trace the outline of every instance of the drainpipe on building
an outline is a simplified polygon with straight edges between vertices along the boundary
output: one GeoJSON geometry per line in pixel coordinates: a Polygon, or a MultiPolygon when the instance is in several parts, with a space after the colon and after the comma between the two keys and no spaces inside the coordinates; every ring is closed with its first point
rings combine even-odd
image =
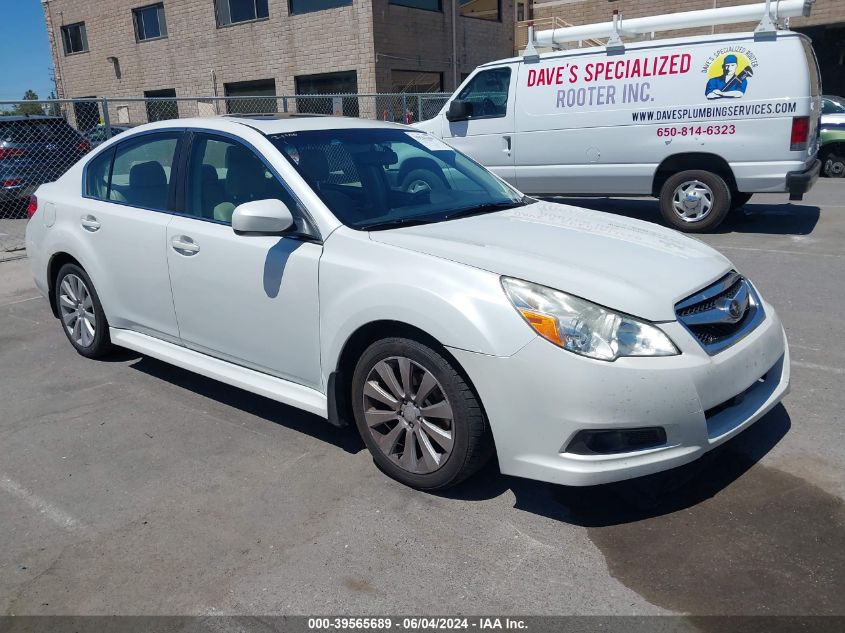
{"type": "Polygon", "coordinates": [[[66,93],[64,85],[63,69],[61,59],[57,47],[53,23],[50,0],[41,0],[42,6],[44,12],[48,35],[48,41],[50,46],[53,59],[53,69],[56,88],[56,95],[58,99],[66,98],[66,93]]]}
{"type": "Polygon", "coordinates": [[[453,90],[458,89],[457,49],[457,36],[456,32],[457,18],[457,8],[458,0],[453,0],[452,4],[452,66],[453,90]]]}

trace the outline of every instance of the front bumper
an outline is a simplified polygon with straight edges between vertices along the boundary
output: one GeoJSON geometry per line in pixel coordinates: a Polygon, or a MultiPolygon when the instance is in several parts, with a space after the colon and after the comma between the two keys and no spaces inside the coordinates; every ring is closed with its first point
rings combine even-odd
{"type": "Polygon", "coordinates": [[[808,192],[818,179],[820,174],[821,165],[821,161],[816,158],[808,169],[788,172],[786,178],[787,186],[790,196],[789,200],[802,200],[805,193],[808,192]]]}
{"type": "Polygon", "coordinates": [[[650,474],[691,462],[753,424],[781,400],[790,387],[789,352],[782,325],[772,307],[764,303],[767,319],[742,340],[717,355],[709,357],[678,322],[660,325],[682,350],[682,355],[659,358],[622,358],[608,364],[571,354],[538,337],[512,357],[504,358],[451,349],[475,385],[487,414],[495,441],[502,473],[566,485],[582,486],[606,483],[650,474]],[[653,448],[623,453],[585,455],[565,452],[571,440],[579,430],[610,430],[660,426],[666,430],[666,443],[653,448]]]}

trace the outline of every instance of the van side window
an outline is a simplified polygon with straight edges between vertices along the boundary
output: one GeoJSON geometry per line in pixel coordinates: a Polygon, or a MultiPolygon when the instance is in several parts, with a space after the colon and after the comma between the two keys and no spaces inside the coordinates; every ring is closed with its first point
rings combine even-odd
{"type": "Polygon", "coordinates": [[[146,135],[118,144],[115,154],[108,197],[111,201],[154,210],[167,210],[168,200],[177,144],[181,134],[164,133],[146,135]]]}
{"type": "Polygon", "coordinates": [[[491,69],[478,73],[458,95],[458,99],[465,101],[472,104],[472,119],[502,117],[506,116],[511,71],[510,67],[491,69]]]}

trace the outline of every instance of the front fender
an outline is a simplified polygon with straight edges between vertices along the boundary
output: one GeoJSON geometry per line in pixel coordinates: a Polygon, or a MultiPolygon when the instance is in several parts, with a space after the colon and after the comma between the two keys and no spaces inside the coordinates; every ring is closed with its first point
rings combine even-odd
{"type": "Polygon", "coordinates": [[[344,346],[355,331],[372,322],[386,320],[401,322],[424,331],[445,346],[496,356],[511,356],[536,336],[509,302],[501,287],[499,275],[440,258],[369,240],[367,234],[344,227],[335,232],[326,243],[320,265],[320,302],[321,354],[324,377],[335,369],[344,346]]]}

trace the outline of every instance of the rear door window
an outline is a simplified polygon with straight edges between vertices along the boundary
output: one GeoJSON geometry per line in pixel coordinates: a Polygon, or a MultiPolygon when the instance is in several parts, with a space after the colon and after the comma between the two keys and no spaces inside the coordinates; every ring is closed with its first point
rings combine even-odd
{"type": "Polygon", "coordinates": [[[176,150],[181,134],[177,132],[144,135],[120,144],[116,147],[107,198],[111,201],[154,210],[168,210],[168,203],[175,164],[176,150]]]}

